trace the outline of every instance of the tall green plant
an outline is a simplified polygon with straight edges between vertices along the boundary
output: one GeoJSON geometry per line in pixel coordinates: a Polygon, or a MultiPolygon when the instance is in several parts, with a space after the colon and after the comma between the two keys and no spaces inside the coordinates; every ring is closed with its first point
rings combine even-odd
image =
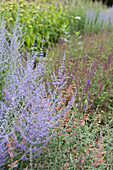
{"type": "Polygon", "coordinates": [[[22,37],[25,38],[25,42],[24,46],[28,48],[30,50],[33,45],[35,47],[31,49],[38,50],[39,50],[42,45],[42,41],[44,38],[44,47],[47,48],[49,44],[50,45],[54,45],[55,42],[57,42],[59,37],[64,34],[67,30],[68,23],[68,19],[66,17],[66,11],[64,11],[64,10],[61,3],[60,3],[57,5],[56,6],[54,2],[50,4],[46,3],[43,3],[43,4],[36,2],[38,1],[29,3],[26,1],[20,0],[17,4],[17,1],[12,1],[8,2],[5,0],[2,4],[1,2],[0,14],[2,17],[3,15],[6,22],[6,27],[9,33],[11,34],[11,27],[12,29],[14,27],[14,23],[17,15],[17,10],[19,10],[19,19],[20,27],[25,26],[22,30],[25,35],[22,37]]]}

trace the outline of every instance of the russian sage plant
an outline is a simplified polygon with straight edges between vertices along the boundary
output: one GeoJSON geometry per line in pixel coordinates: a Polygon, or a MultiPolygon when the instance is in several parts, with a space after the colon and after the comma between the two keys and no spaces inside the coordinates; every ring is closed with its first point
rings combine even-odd
{"type": "Polygon", "coordinates": [[[4,83],[4,71],[6,70],[8,58],[8,53],[6,49],[5,50],[5,46],[7,46],[7,43],[5,35],[5,22],[1,22],[1,19],[0,21],[0,101],[1,99],[2,90],[4,83]]]}
{"type": "Polygon", "coordinates": [[[0,163],[0,167],[4,167],[8,164],[13,166],[15,161],[18,162],[21,160],[26,160],[29,158],[30,150],[32,153],[34,158],[39,155],[40,151],[51,138],[56,133],[49,129],[51,129],[58,125],[60,117],[66,113],[69,109],[70,105],[74,98],[74,95],[71,100],[66,107],[59,110],[59,113],[56,108],[61,103],[62,93],[59,94],[59,90],[61,92],[66,82],[64,62],[65,56],[62,61],[62,66],[59,70],[58,77],[56,77],[54,72],[51,73],[52,87],[55,87],[51,89],[51,84],[47,78],[46,83],[43,79],[46,74],[46,69],[44,64],[45,60],[40,57],[39,62],[34,69],[34,63],[37,57],[37,55],[34,51],[31,55],[27,55],[27,61],[22,58],[23,54],[20,49],[21,49],[21,36],[22,36],[20,28],[17,22],[16,22],[13,30],[11,36],[9,36],[10,43],[7,42],[6,37],[7,31],[1,23],[1,35],[4,35],[0,42],[1,52],[0,60],[2,61],[0,67],[1,65],[2,70],[5,69],[5,60],[8,64],[8,68],[4,74],[4,79],[5,85],[2,91],[2,99],[0,102],[0,163]]]}
{"type": "Polygon", "coordinates": [[[97,30],[98,28],[99,30],[108,28],[112,28],[113,24],[113,16],[112,18],[113,14],[113,6],[110,10],[110,8],[106,11],[100,11],[91,9],[90,11],[89,8],[86,12],[86,17],[85,21],[86,19],[85,23],[86,31],[87,29],[91,31],[93,29],[94,29],[95,26],[97,30]]]}
{"type": "Polygon", "coordinates": [[[8,73],[8,68],[10,71],[11,69],[15,70],[14,66],[14,62],[16,65],[16,58],[20,57],[20,55],[19,51],[24,42],[22,43],[21,44],[20,40],[22,36],[20,33],[20,31],[18,23],[18,18],[17,16],[17,20],[16,20],[14,28],[11,36],[9,35],[7,30],[6,27],[6,20],[5,22],[4,17],[3,17],[1,18],[0,19],[0,82],[1,86],[0,93],[0,101],[1,99],[1,95],[3,87],[5,83],[5,79],[4,79],[5,77],[8,73]],[[18,37],[15,35],[18,34],[18,37]],[[10,64],[13,63],[12,65],[10,64]],[[18,41],[19,39],[19,43],[18,41]],[[15,59],[15,63],[14,61],[15,59]],[[10,69],[9,68],[10,66],[10,69]]]}

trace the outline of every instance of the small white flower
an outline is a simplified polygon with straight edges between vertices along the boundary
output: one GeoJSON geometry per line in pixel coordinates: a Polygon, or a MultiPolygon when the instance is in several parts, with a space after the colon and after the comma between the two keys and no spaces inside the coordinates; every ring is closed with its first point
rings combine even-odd
{"type": "Polygon", "coordinates": [[[76,17],[74,18],[80,20],[82,19],[78,16],[76,17]]]}

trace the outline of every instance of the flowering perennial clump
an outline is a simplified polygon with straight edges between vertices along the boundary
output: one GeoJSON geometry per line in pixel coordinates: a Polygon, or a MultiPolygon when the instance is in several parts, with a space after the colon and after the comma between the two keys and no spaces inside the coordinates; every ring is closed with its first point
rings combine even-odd
{"type": "MultiPolygon", "coordinates": [[[[40,154],[40,149],[45,147],[45,145],[56,132],[51,131],[49,130],[57,125],[61,116],[65,114],[68,110],[74,98],[75,94],[72,97],[68,103],[65,107],[61,108],[57,112],[57,106],[61,104],[62,93],[59,94],[59,91],[62,91],[66,82],[65,79],[65,69],[63,64],[60,70],[59,68],[59,74],[56,78],[55,73],[51,74],[52,85],[53,89],[51,89],[51,84],[47,78],[46,84],[43,80],[47,73],[44,64],[45,60],[42,60],[42,57],[40,57],[39,62],[34,69],[34,63],[36,59],[37,55],[33,53],[32,58],[27,55],[27,60],[22,59],[22,54],[20,49],[21,45],[19,39],[20,41],[20,31],[18,33],[19,27],[15,22],[15,27],[13,31],[11,36],[9,36],[11,42],[9,43],[7,42],[5,37],[7,32],[5,29],[1,29],[1,34],[5,34],[2,40],[2,48],[1,61],[2,59],[1,66],[1,71],[4,76],[4,80],[5,84],[2,91],[2,99],[0,102],[1,107],[0,108],[0,167],[4,166],[7,162],[9,167],[16,166],[19,160],[27,160],[31,151],[32,155],[32,159],[40,154]],[[4,62],[5,64],[4,56],[5,58],[8,54],[7,67],[3,67],[4,62]],[[6,51],[8,53],[2,53],[6,51]],[[7,43],[7,46],[4,45],[7,43]]],[[[62,64],[65,59],[65,55],[62,62],[62,64]]]]}

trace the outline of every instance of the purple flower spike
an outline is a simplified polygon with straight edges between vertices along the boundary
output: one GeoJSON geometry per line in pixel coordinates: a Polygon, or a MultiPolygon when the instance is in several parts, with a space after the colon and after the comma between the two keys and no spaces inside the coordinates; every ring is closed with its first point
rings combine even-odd
{"type": "Polygon", "coordinates": [[[90,80],[87,80],[87,85],[90,85],[90,80]]]}

